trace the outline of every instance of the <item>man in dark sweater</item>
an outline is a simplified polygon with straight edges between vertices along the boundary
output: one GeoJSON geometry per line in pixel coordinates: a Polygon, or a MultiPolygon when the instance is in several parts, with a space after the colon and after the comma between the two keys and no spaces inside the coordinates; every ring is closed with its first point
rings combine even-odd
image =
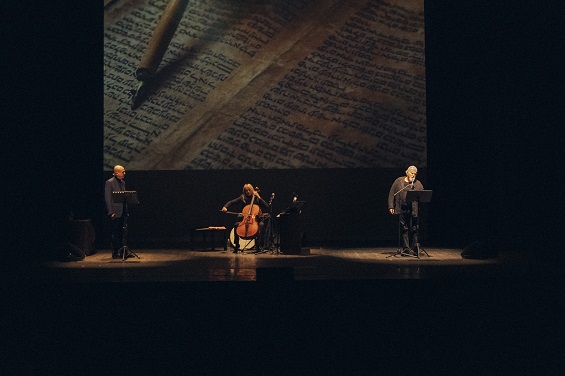
{"type": "Polygon", "coordinates": [[[390,214],[394,214],[399,215],[399,223],[403,250],[401,255],[411,255],[416,254],[417,250],[415,248],[418,242],[417,236],[418,216],[418,204],[415,200],[411,203],[406,202],[407,190],[423,190],[424,188],[420,181],[416,179],[417,169],[415,166],[409,166],[405,173],[407,174],[396,179],[392,185],[388,197],[388,207],[390,214]]]}

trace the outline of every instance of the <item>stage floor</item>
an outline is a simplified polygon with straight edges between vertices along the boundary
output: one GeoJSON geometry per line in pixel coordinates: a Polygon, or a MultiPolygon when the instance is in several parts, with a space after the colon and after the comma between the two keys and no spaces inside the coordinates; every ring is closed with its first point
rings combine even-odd
{"type": "MultiPolygon", "coordinates": [[[[295,255],[275,254],[271,252],[257,253],[251,251],[241,254],[221,250],[199,251],[180,249],[131,249],[139,257],[132,257],[125,260],[113,259],[109,250],[100,250],[80,261],[49,261],[41,263],[36,278],[58,281],[137,282],[184,281],[257,281],[277,278],[297,281],[318,280],[429,279],[451,277],[459,278],[496,276],[509,269],[504,256],[483,260],[461,258],[461,249],[427,248],[421,253],[419,258],[399,256],[394,248],[352,248],[348,249],[310,248],[305,250],[307,255],[295,255]]],[[[515,260],[511,264],[516,265],[515,260]]]]}
{"type": "Polygon", "coordinates": [[[8,310],[6,347],[15,350],[12,374],[62,374],[84,373],[86,363],[91,374],[115,373],[138,374],[244,374],[373,374],[384,364],[392,364],[396,374],[399,366],[413,360],[418,367],[404,374],[416,374],[424,368],[435,374],[466,374],[473,367],[485,365],[479,373],[512,374],[505,365],[517,365],[520,371],[541,365],[555,365],[563,346],[551,347],[563,335],[556,324],[562,324],[562,268],[544,262],[543,257],[500,253],[497,258],[485,260],[462,259],[460,249],[426,248],[427,254],[417,258],[394,256],[396,248],[310,248],[310,255],[237,254],[221,251],[194,251],[183,249],[132,249],[140,257],[114,261],[109,250],[100,250],[81,261],[55,261],[27,262],[3,275],[10,294],[2,303],[8,310]],[[22,281],[23,272],[29,281],[22,281]]]}

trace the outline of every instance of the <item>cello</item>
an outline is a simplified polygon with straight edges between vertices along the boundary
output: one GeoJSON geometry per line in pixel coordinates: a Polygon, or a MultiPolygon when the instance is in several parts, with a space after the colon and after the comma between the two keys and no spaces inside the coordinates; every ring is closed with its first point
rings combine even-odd
{"type": "Polygon", "coordinates": [[[237,235],[242,239],[253,239],[257,234],[259,230],[259,225],[257,219],[261,214],[261,208],[256,204],[254,204],[254,200],[256,196],[256,192],[253,192],[251,203],[245,206],[242,210],[243,219],[238,225],[236,229],[237,235]]]}

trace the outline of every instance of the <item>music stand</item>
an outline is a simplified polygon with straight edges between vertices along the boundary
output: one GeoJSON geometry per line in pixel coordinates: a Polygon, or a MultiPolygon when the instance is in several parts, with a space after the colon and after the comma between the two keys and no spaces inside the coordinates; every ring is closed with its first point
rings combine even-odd
{"type": "MultiPolygon", "coordinates": [[[[427,203],[431,202],[431,199],[433,191],[431,190],[408,190],[406,197],[406,203],[410,204],[415,200],[418,204],[418,209],[420,203],[427,203]]],[[[419,239],[419,220],[416,226],[416,239],[418,240],[414,246],[416,247],[416,257],[419,258],[420,256],[420,252],[423,251],[428,257],[432,257],[425,251],[425,249],[420,246],[419,239]]],[[[411,214],[410,219],[410,230],[412,227],[412,223],[413,217],[411,214]]]]}
{"type": "Polygon", "coordinates": [[[127,245],[128,219],[129,213],[128,215],[127,204],[139,204],[137,193],[136,191],[112,191],[112,199],[113,203],[123,203],[123,211],[124,221],[122,239],[122,247],[118,251],[122,250],[122,261],[126,260],[130,254],[140,259],[138,255],[129,249],[127,245]]]}
{"type": "Polygon", "coordinates": [[[293,201],[284,211],[283,213],[287,214],[292,213],[300,213],[302,209],[302,208],[306,202],[307,201],[293,201]]]}

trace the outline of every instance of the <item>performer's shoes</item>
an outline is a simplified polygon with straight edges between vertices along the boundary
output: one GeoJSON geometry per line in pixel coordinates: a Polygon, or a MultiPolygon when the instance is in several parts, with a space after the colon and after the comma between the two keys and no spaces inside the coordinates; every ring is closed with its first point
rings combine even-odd
{"type": "Polygon", "coordinates": [[[405,248],[401,253],[401,256],[411,256],[411,252],[409,248],[405,248]]]}

